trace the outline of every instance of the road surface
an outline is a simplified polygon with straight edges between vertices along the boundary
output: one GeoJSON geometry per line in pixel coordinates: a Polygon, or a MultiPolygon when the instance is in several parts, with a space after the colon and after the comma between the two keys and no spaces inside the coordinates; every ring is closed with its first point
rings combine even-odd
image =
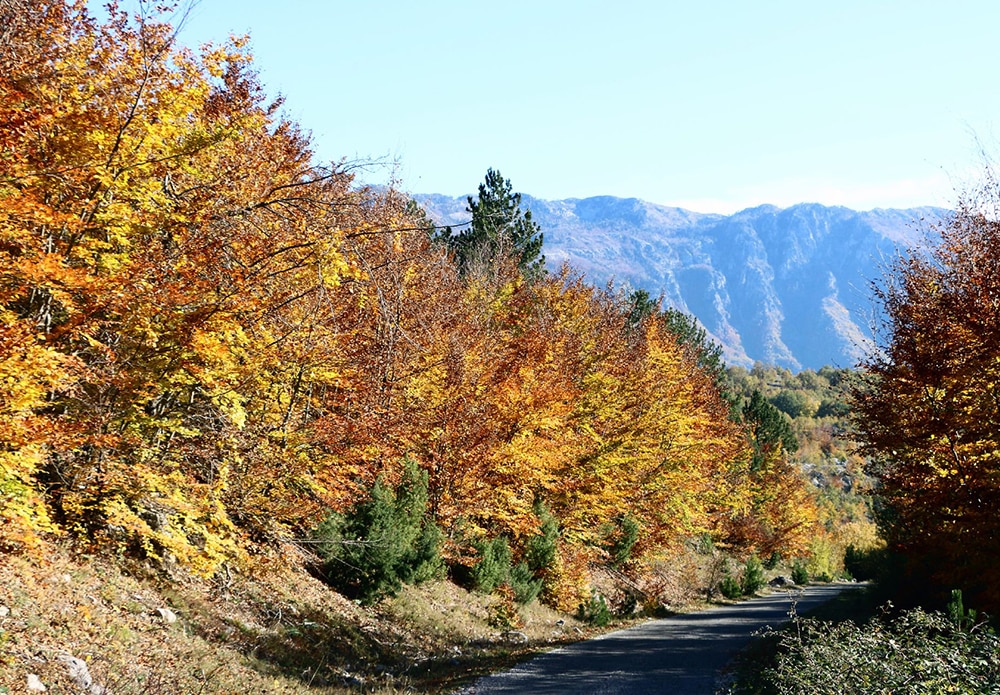
{"type": "Polygon", "coordinates": [[[837,583],[792,590],[780,590],[768,596],[751,599],[741,603],[653,621],[577,643],[543,654],[508,671],[486,677],[459,691],[461,695],[713,695],[721,682],[721,671],[750,640],[755,632],[767,626],[777,626],[787,621],[793,601],[798,614],[804,613],[829,600],[842,591],[857,588],[856,584],[837,583]]]}

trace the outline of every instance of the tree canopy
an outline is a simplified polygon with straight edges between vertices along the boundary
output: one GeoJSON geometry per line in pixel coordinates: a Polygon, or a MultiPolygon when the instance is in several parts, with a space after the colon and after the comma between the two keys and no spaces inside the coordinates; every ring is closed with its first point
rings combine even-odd
{"type": "MultiPolygon", "coordinates": [[[[745,513],[761,482],[751,473],[748,443],[702,361],[658,315],[634,315],[618,296],[590,285],[570,270],[543,273],[542,235],[506,179],[491,169],[476,201],[469,199],[472,227],[448,240],[454,254],[428,238],[424,216],[399,191],[358,186],[346,166],[315,161],[307,135],[266,98],[242,38],[192,51],[175,45],[175,31],[153,12],[133,18],[112,6],[104,24],[89,16],[85,2],[30,2],[33,20],[0,35],[0,501],[0,552],[36,552],[55,535],[68,535],[90,550],[158,559],[210,576],[224,565],[281,560],[324,519],[343,518],[350,534],[388,510],[410,515],[400,495],[419,486],[422,519],[409,518],[409,530],[441,528],[445,558],[460,565],[489,539],[508,538],[514,561],[538,562],[537,537],[546,537],[545,591],[552,601],[573,608],[584,596],[588,562],[613,562],[625,529],[630,561],[666,552],[694,534],[725,535],[728,520],[745,513]],[[488,261],[492,285],[477,276],[488,261]]],[[[383,556],[387,577],[347,578],[352,585],[392,586],[411,566],[383,556]]]]}
{"type": "Polygon", "coordinates": [[[875,291],[885,317],[880,336],[880,348],[865,364],[868,377],[855,392],[855,427],[878,483],[882,524],[892,549],[906,557],[911,575],[932,579],[940,589],[960,588],[972,594],[977,607],[995,612],[1000,606],[1000,525],[1000,267],[1000,188],[991,176],[982,189],[964,199],[952,218],[938,230],[939,238],[929,252],[917,251],[899,257],[875,291]]]}

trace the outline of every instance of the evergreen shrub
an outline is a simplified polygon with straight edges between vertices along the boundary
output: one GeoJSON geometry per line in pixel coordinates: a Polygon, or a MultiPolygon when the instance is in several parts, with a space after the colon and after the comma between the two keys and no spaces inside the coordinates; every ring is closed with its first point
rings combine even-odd
{"type": "Polygon", "coordinates": [[[631,559],[633,550],[638,540],[640,528],[639,524],[633,517],[626,515],[619,518],[617,533],[609,549],[613,566],[619,567],[625,564],[631,559]]]}
{"type": "Polygon", "coordinates": [[[509,581],[512,565],[512,554],[507,539],[501,536],[474,545],[480,556],[479,562],[471,569],[471,575],[473,588],[487,594],[492,593],[500,586],[509,581]]]}
{"type": "Polygon", "coordinates": [[[524,557],[528,567],[535,573],[541,575],[554,566],[556,560],[559,532],[558,521],[548,508],[542,501],[538,500],[534,505],[533,509],[540,522],[540,533],[528,538],[525,546],[524,557]]]}
{"type": "Polygon", "coordinates": [[[743,593],[741,583],[727,571],[723,576],[719,584],[719,588],[724,597],[728,599],[733,600],[741,597],[743,593]]]}
{"type": "Polygon", "coordinates": [[[742,594],[746,596],[751,596],[764,587],[766,582],[762,565],[757,555],[753,555],[746,560],[740,582],[740,589],[742,594]]]}
{"type": "Polygon", "coordinates": [[[582,621],[602,628],[611,622],[613,615],[604,597],[596,591],[592,591],[590,599],[578,605],[577,618],[582,621]]]}
{"type": "Polygon", "coordinates": [[[809,583],[810,579],[808,568],[805,562],[798,558],[793,564],[791,572],[793,582],[798,585],[804,585],[809,583]]]}
{"type": "Polygon", "coordinates": [[[512,567],[510,573],[509,584],[513,592],[515,601],[519,604],[525,604],[529,603],[539,595],[543,587],[543,582],[542,578],[536,576],[526,561],[512,567]]]}
{"type": "Polygon", "coordinates": [[[406,459],[400,484],[394,489],[386,485],[381,477],[375,483],[368,497],[343,514],[330,513],[316,530],[317,551],[322,561],[321,573],[325,580],[343,594],[371,604],[380,598],[397,593],[404,581],[414,583],[443,576],[444,566],[440,553],[442,533],[426,514],[428,473],[419,469],[415,462],[406,459]]]}
{"type": "Polygon", "coordinates": [[[517,604],[526,604],[537,598],[543,589],[545,580],[556,561],[559,531],[557,519],[541,501],[535,501],[534,510],[539,519],[540,533],[530,537],[525,542],[522,561],[515,564],[513,553],[506,537],[501,536],[473,544],[480,558],[478,562],[467,572],[467,584],[476,590],[486,593],[495,593],[500,589],[509,590],[517,604]]]}

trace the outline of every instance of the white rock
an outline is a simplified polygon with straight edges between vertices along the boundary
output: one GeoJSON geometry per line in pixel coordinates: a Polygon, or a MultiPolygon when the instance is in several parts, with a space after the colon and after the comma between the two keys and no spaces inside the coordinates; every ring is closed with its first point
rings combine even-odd
{"type": "Polygon", "coordinates": [[[47,690],[46,686],[44,685],[36,674],[30,673],[27,676],[27,690],[30,692],[46,692],[47,690]]]}
{"type": "Polygon", "coordinates": [[[3,605],[0,605],[0,618],[5,618],[9,616],[10,614],[10,610],[7,606],[3,605]]]}
{"type": "Polygon", "coordinates": [[[157,609],[157,613],[164,623],[171,624],[177,622],[177,617],[175,613],[170,609],[165,607],[161,607],[157,609]]]}
{"type": "Polygon", "coordinates": [[[92,688],[93,684],[93,680],[86,662],[67,653],[59,653],[56,657],[66,668],[69,676],[76,686],[82,690],[88,690],[92,688]]]}
{"type": "Polygon", "coordinates": [[[522,644],[526,644],[529,642],[529,638],[527,634],[523,632],[514,630],[503,632],[502,636],[507,641],[522,644]]]}

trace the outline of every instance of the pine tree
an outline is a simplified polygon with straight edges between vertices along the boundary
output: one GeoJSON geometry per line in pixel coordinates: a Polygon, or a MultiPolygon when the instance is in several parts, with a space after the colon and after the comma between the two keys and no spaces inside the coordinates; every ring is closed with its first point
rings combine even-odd
{"type": "Polygon", "coordinates": [[[743,409],[743,419],[747,427],[754,453],[752,465],[753,470],[761,470],[780,450],[791,454],[797,449],[798,445],[789,423],[782,412],[773,405],[758,391],[754,391],[743,409]]]}
{"type": "Polygon", "coordinates": [[[477,199],[469,195],[467,211],[472,215],[470,226],[454,235],[450,229],[443,230],[441,236],[455,255],[462,276],[474,275],[505,257],[514,259],[526,277],[537,278],[544,273],[544,257],[541,253],[543,242],[543,235],[538,224],[532,220],[530,210],[521,210],[521,194],[513,192],[510,180],[491,168],[487,171],[485,182],[480,184],[477,199]]]}

